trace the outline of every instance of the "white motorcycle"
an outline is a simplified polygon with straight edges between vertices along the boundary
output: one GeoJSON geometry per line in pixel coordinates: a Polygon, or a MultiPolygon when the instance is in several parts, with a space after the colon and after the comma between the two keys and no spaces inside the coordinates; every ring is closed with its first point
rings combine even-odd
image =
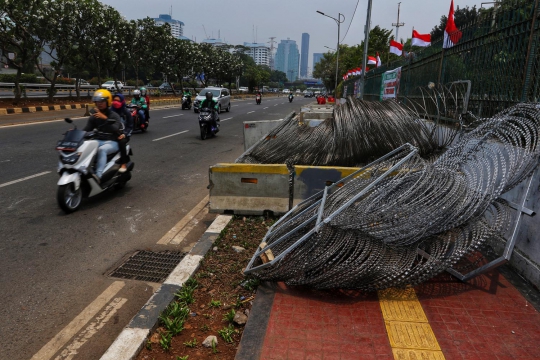
{"type": "MultiPolygon", "coordinates": [[[[130,161],[127,165],[127,171],[123,173],[118,172],[120,165],[115,162],[121,157],[119,152],[107,156],[107,163],[99,183],[92,176],[99,146],[99,141],[93,140],[100,132],[87,132],[80,130],[76,127],[66,132],[63,140],[58,141],[56,149],[60,153],[58,171],[60,178],[58,182],[57,199],[59,205],[67,214],[75,211],[80,207],[83,198],[91,197],[101,193],[111,188],[122,189],[131,178],[131,172],[134,167],[134,163],[130,161]]],[[[132,151],[129,145],[127,145],[127,151],[128,155],[132,155],[132,151]]],[[[65,122],[72,123],[72,119],[65,119],[65,122]]]]}

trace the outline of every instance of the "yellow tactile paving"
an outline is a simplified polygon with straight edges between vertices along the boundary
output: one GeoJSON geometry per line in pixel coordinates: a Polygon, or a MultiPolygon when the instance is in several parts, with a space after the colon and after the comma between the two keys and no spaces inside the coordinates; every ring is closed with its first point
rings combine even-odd
{"type": "Polygon", "coordinates": [[[395,360],[444,360],[445,358],[418,299],[412,287],[405,289],[387,289],[378,292],[381,309],[393,354],[395,360]]]}
{"type": "Polygon", "coordinates": [[[394,359],[399,360],[445,360],[445,358],[441,351],[433,351],[421,350],[405,349],[393,348],[392,351],[393,351],[394,359]]]}

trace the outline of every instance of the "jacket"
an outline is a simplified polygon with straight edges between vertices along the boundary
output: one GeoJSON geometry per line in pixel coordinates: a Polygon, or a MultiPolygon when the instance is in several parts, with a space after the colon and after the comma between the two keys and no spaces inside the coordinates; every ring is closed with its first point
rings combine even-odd
{"type": "Polygon", "coordinates": [[[114,97],[118,97],[121,99],[122,107],[116,110],[113,106],[109,109],[111,110],[120,116],[122,124],[123,124],[123,132],[127,137],[131,136],[133,129],[133,119],[130,112],[126,107],[125,99],[123,95],[121,94],[115,94],[114,97]]]}
{"type": "Polygon", "coordinates": [[[206,99],[204,99],[200,104],[199,109],[208,108],[218,110],[218,103],[214,100],[213,99],[209,101],[206,99]]]}
{"type": "Polygon", "coordinates": [[[144,97],[139,97],[139,99],[134,98],[131,100],[131,104],[135,104],[143,109],[146,109],[147,107],[146,101],[144,97]]]}
{"type": "Polygon", "coordinates": [[[84,129],[83,130],[88,132],[90,131],[97,130],[97,139],[102,140],[111,140],[116,141],[118,137],[123,133],[123,128],[120,116],[108,108],[104,111],[108,118],[106,120],[102,120],[94,117],[93,115],[98,111],[94,109],[90,109],[90,116],[84,129]],[[110,124],[106,122],[110,119],[116,120],[114,124],[110,124]]]}

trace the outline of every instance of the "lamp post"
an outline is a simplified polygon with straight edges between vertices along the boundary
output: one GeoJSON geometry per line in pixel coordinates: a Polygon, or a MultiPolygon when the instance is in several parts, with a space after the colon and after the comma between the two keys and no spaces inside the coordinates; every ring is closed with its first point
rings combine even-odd
{"type": "Polygon", "coordinates": [[[361,78],[361,94],[360,98],[363,99],[365,87],[365,76],[367,64],[367,58],[370,28],[371,18],[372,0],[369,0],[368,3],[367,15],[365,29],[364,51],[363,58],[363,64],[361,78]]]}
{"type": "Polygon", "coordinates": [[[335,18],[331,16],[327,15],[322,12],[317,10],[316,12],[324,16],[328,17],[332,19],[337,23],[338,27],[338,35],[337,48],[336,65],[335,84],[334,93],[336,92],[338,81],[338,73],[339,57],[339,53],[340,33],[340,24],[344,22],[345,18],[344,14],[339,13],[338,15],[338,19],[335,18]],[[343,20],[341,19],[343,16],[343,20]]]}

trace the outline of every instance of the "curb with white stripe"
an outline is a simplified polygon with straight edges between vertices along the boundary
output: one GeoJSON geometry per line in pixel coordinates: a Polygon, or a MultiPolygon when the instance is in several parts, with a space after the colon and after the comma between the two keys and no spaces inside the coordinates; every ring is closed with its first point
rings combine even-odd
{"type": "Polygon", "coordinates": [[[159,288],[123,330],[101,358],[101,360],[134,360],[144,345],[146,340],[157,321],[160,314],[174,299],[174,295],[182,286],[195,272],[198,268],[201,261],[221,232],[228,224],[233,217],[230,215],[219,215],[205,232],[190,252],[183,259],[159,288]]]}

